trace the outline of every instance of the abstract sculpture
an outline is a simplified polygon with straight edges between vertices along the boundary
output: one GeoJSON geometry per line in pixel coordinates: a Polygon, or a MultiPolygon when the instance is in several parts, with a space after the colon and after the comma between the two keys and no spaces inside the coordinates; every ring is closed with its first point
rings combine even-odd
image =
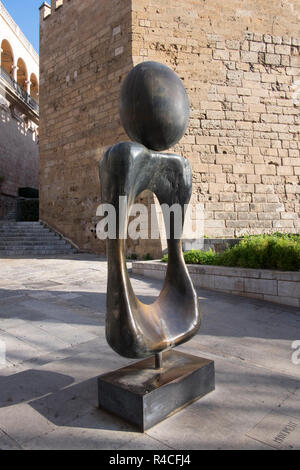
{"type": "MultiPolygon", "coordinates": [[[[128,135],[134,142],[123,142],[110,147],[105,153],[100,162],[99,172],[101,185],[102,202],[111,204],[115,207],[117,224],[117,239],[107,239],[108,281],[107,292],[106,337],[110,346],[120,355],[131,358],[145,358],[155,355],[155,368],[162,370],[162,352],[184,343],[196,334],[200,326],[201,316],[198,299],[183,258],[181,240],[174,237],[174,220],[171,219],[170,234],[168,241],[168,265],[165,281],[159,296],[155,302],[150,305],[144,304],[138,300],[133,290],[126,267],[125,245],[128,221],[131,207],[140,193],[147,189],[152,191],[157,197],[160,204],[179,204],[184,215],[184,208],[190,200],[192,188],[192,173],[188,160],[180,155],[160,153],[177,143],[186,131],[189,117],[189,101],[182,83],[173,71],[164,65],[154,62],[144,62],[133,68],[126,78],[121,89],[120,110],[121,121],[128,135]],[[120,200],[125,202],[125,207],[121,207],[120,200]]],[[[103,406],[103,375],[100,379],[102,398],[99,390],[99,404],[103,406]]]]}

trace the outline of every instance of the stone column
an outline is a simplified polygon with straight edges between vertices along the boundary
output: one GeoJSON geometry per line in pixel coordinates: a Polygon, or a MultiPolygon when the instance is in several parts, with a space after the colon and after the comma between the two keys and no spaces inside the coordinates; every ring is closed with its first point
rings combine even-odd
{"type": "Polygon", "coordinates": [[[17,74],[18,66],[14,65],[12,67],[12,77],[17,83],[17,74]]]}
{"type": "Polygon", "coordinates": [[[30,94],[30,88],[31,82],[30,80],[26,80],[25,84],[26,86],[26,88],[25,89],[29,96],[30,94]]]}

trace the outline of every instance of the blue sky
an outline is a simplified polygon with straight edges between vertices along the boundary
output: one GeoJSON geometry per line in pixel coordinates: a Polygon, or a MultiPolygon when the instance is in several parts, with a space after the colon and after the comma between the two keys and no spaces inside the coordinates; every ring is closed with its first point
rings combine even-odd
{"type": "Polygon", "coordinates": [[[31,43],[38,53],[39,51],[39,8],[42,4],[44,0],[0,0],[6,9],[10,14],[14,20],[18,25],[24,34],[31,43]]]}

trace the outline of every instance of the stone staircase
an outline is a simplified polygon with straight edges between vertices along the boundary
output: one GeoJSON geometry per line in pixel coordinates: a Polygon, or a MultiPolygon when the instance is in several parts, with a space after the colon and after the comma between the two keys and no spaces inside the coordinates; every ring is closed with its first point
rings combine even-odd
{"type": "Polygon", "coordinates": [[[33,256],[53,255],[62,254],[71,254],[79,251],[53,231],[39,222],[18,222],[2,221],[0,224],[0,257],[13,256],[24,256],[28,255],[33,256]]]}

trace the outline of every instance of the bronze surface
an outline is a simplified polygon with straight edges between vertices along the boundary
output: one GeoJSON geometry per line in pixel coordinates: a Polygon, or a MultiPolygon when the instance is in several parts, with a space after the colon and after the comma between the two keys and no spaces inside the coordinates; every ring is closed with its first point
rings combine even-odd
{"type": "Polygon", "coordinates": [[[191,195],[192,175],[188,160],[176,154],[163,154],[149,150],[140,143],[122,142],[108,149],[100,162],[99,170],[103,203],[110,203],[115,207],[117,219],[117,239],[107,239],[108,276],[107,295],[106,335],[109,345],[120,355],[132,358],[141,358],[150,356],[174,347],[187,341],[196,334],[200,326],[201,314],[197,296],[183,258],[181,240],[174,237],[174,222],[171,218],[170,238],[168,240],[168,264],[166,276],[160,295],[153,304],[147,305],[138,300],[133,290],[126,267],[125,250],[125,240],[119,235],[127,233],[128,220],[130,209],[136,198],[143,191],[148,189],[155,193],[161,205],[165,203],[171,206],[175,203],[180,204],[184,215],[184,205],[188,203],[191,195]],[[120,212],[125,208],[119,207],[119,196],[126,196],[125,217],[120,219],[120,212]]]}

